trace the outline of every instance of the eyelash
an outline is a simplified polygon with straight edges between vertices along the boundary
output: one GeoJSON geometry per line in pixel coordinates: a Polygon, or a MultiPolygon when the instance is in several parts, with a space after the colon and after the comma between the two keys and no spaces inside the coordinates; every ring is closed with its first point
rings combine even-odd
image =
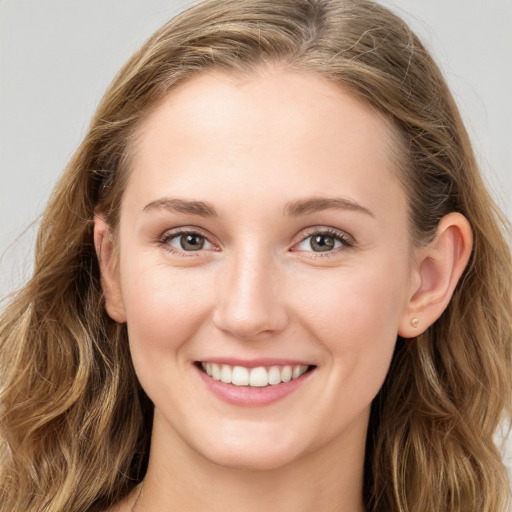
{"type": "Polygon", "coordinates": [[[162,246],[166,250],[171,253],[181,256],[190,257],[199,256],[201,252],[203,252],[202,248],[196,251],[190,251],[180,250],[170,245],[170,242],[183,236],[190,235],[199,237],[203,239],[214,247],[217,247],[210,241],[209,241],[208,237],[202,234],[198,231],[193,229],[183,229],[173,232],[165,232],[162,236],[157,239],[158,244],[162,246]]]}
{"type": "Polygon", "coordinates": [[[309,239],[311,239],[316,236],[325,236],[333,238],[336,241],[341,243],[341,246],[325,252],[309,251],[303,251],[309,253],[308,257],[315,258],[326,258],[337,255],[341,251],[354,247],[355,243],[354,239],[350,235],[332,228],[315,228],[307,233],[307,236],[303,237],[300,241],[294,244],[294,248],[309,239]]]}
{"type": "MultiPolygon", "coordinates": [[[[354,247],[355,243],[352,237],[347,234],[331,228],[314,228],[292,246],[292,252],[299,252],[294,248],[315,236],[324,236],[332,238],[336,241],[341,243],[341,247],[335,247],[334,249],[323,252],[313,251],[301,251],[311,254],[307,257],[316,258],[325,258],[336,255],[339,251],[354,247]]],[[[187,257],[199,256],[203,252],[203,248],[196,251],[192,251],[180,250],[170,245],[170,242],[183,236],[190,235],[196,236],[201,238],[214,247],[213,250],[218,251],[218,247],[209,240],[208,237],[193,229],[183,229],[173,232],[166,232],[157,239],[158,244],[170,253],[187,257]]]]}

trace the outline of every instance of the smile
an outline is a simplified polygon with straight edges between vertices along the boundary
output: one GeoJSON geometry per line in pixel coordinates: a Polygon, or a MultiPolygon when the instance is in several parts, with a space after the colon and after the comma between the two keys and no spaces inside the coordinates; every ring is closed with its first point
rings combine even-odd
{"type": "Polygon", "coordinates": [[[252,368],[248,368],[243,366],[205,362],[201,362],[200,365],[203,371],[214,380],[240,387],[244,386],[260,388],[289,382],[300,377],[307,372],[310,366],[306,365],[260,366],[252,368]]]}

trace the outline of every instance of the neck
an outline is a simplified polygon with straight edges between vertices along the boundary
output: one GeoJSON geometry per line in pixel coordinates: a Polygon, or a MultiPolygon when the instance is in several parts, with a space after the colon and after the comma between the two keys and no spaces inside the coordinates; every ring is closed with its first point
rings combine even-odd
{"type": "Polygon", "coordinates": [[[142,492],[135,512],[170,511],[178,510],[219,512],[227,510],[237,510],[245,512],[259,512],[263,510],[275,510],[278,503],[279,512],[363,512],[362,496],[363,468],[365,438],[359,432],[359,439],[345,439],[310,453],[280,467],[260,469],[221,466],[206,459],[173,435],[155,422],[150,461],[142,492]]]}

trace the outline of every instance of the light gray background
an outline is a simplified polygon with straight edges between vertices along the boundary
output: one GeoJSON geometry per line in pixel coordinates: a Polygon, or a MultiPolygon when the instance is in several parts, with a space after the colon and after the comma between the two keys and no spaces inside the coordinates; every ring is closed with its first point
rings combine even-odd
{"type": "MultiPolygon", "coordinates": [[[[88,122],[106,86],[126,59],[155,29],[191,2],[186,0],[0,0],[0,297],[20,285],[30,274],[35,226],[20,235],[41,212],[57,177],[85,133],[88,122]]],[[[461,109],[494,197],[512,219],[512,11],[512,0],[383,0],[408,21],[432,50],[445,73],[461,109]]]]}
{"type": "MultiPolygon", "coordinates": [[[[187,0],[0,0],[0,220],[0,297],[18,286],[30,275],[35,227],[20,235],[42,210],[55,181],[84,134],[89,120],[103,92],[115,73],[136,48],[160,25],[191,2],[187,0]]],[[[390,5],[412,24],[436,56],[456,96],[495,198],[508,215],[512,218],[512,68],[512,0],[385,0],[390,5]]]]}

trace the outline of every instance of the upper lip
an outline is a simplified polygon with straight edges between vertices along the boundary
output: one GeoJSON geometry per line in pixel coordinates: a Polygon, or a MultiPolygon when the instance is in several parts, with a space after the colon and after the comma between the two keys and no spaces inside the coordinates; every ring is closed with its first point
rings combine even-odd
{"type": "Polygon", "coordinates": [[[247,368],[252,368],[266,366],[266,367],[277,366],[294,366],[299,365],[312,366],[311,362],[303,360],[279,358],[267,358],[245,359],[218,357],[206,357],[208,358],[201,359],[196,362],[201,363],[209,363],[224,364],[232,366],[241,366],[247,368]]]}

